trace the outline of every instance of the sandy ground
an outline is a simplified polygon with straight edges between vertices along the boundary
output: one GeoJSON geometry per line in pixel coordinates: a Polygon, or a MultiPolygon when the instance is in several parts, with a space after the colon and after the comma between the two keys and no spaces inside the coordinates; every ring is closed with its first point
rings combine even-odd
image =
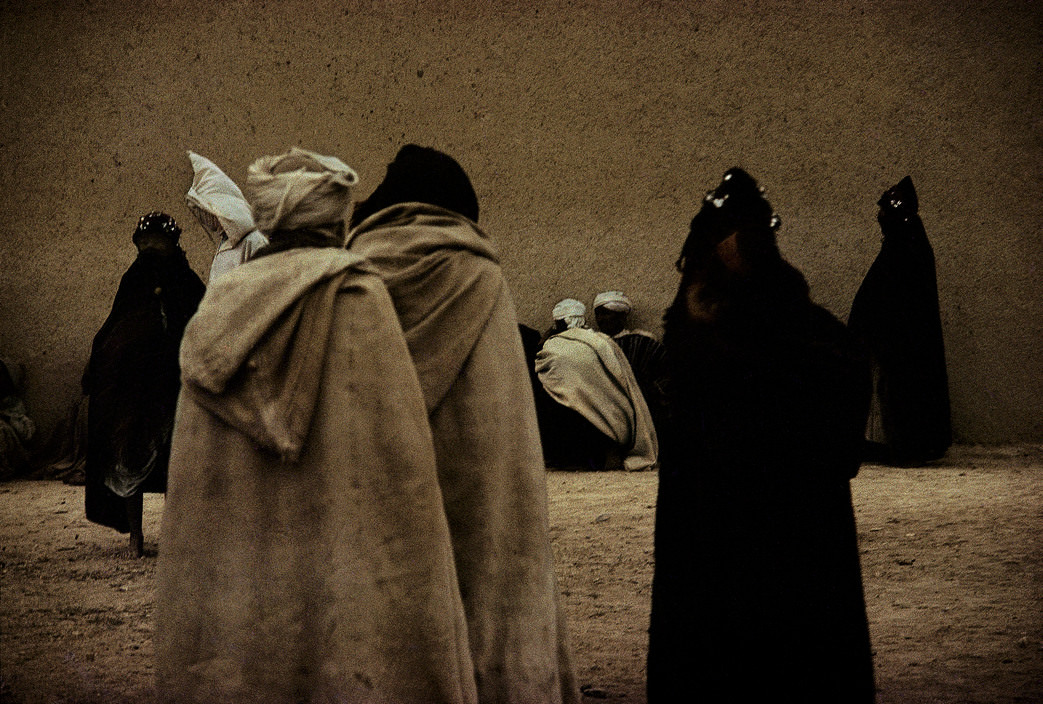
{"type": "MultiPolygon", "coordinates": [[[[911,470],[866,465],[853,483],[880,704],[1043,702],[1043,445],[996,448],[960,447],[934,466],[911,470]]],[[[82,489],[55,481],[17,481],[0,485],[0,702],[9,703],[151,702],[153,698],[152,626],[156,541],[163,497],[146,496],[146,559],[132,561],[119,557],[125,539],[85,520],[82,508],[82,489]]],[[[644,703],[644,671],[650,591],[656,474],[652,473],[553,473],[549,474],[552,533],[571,631],[578,677],[591,698],[644,703]]],[[[699,690],[693,667],[693,694],[699,690]]]]}

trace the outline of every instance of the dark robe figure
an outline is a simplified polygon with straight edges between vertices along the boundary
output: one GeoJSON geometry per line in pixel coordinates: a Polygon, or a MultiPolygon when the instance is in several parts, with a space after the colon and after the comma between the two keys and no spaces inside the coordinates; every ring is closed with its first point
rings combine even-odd
{"type": "Polygon", "coordinates": [[[206,288],[196,273],[191,269],[178,241],[181,230],[172,217],[155,211],[141,218],[132,237],[139,255],[122,277],[110,314],[95,337],[82,387],[89,398],[85,504],[87,519],[130,535],[130,554],[140,557],[143,553],[142,500],[144,492],[160,493],[165,491],[174,413],[180,387],[178,352],[185,326],[196,310],[206,288]]]}
{"type": "Polygon", "coordinates": [[[31,467],[35,448],[33,444],[36,426],[27,413],[22,396],[22,365],[0,357],[0,482],[25,475],[31,467]]]}
{"type": "Polygon", "coordinates": [[[633,332],[611,337],[621,349],[629,362],[655,422],[659,423],[665,401],[665,388],[667,384],[665,368],[665,350],[661,342],[650,336],[639,332],[633,332]]]}
{"type": "Polygon", "coordinates": [[[805,278],[779,255],[774,232],[779,222],[754,180],[741,169],[730,169],[694,218],[677,266],[683,275],[676,299],[666,313],[664,342],[670,379],[668,417],[664,424],[655,536],[655,558],[648,663],[649,702],[871,702],[875,698],[872,662],[849,480],[857,474],[868,403],[868,364],[842,323],[811,301],[805,278]]]}
{"type": "Polygon", "coordinates": [[[849,329],[858,337],[869,352],[873,371],[874,392],[867,432],[867,459],[893,465],[914,465],[942,457],[952,443],[950,401],[933,252],[918,212],[918,199],[911,179],[907,176],[880,197],[878,218],[883,237],[881,249],[854,298],[848,321],[849,329]]]}

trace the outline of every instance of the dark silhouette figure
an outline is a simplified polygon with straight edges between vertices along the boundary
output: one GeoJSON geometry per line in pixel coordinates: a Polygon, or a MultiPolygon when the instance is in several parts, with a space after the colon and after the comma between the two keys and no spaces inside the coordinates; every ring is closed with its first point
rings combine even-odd
{"type": "Polygon", "coordinates": [[[944,456],[952,441],[950,402],[943,337],[940,316],[934,255],[918,212],[918,200],[911,178],[907,177],[883,194],[879,201],[878,219],[883,237],[881,249],[854,298],[847,325],[869,352],[873,370],[874,392],[867,432],[867,459],[893,465],[915,465],[944,456]]]}
{"type": "Polygon", "coordinates": [[[774,238],[779,222],[754,180],[742,169],[730,169],[696,214],[677,265],[683,276],[676,299],[665,314],[665,343],[669,375],[668,418],[664,424],[655,536],[655,559],[648,664],[649,702],[871,702],[874,698],[872,663],[849,481],[858,471],[869,393],[869,367],[841,322],[811,300],[802,274],[782,259],[774,238]]]}
{"type": "Polygon", "coordinates": [[[84,391],[89,397],[85,506],[87,519],[130,535],[130,554],[139,557],[143,555],[142,502],[144,492],[165,492],[175,406],[180,388],[178,352],[185,325],[195,312],[204,293],[204,284],[190,267],[178,241],[181,230],[171,216],[156,212],[142,216],[132,237],[139,254],[120,281],[111,312],[94,339],[89,364],[83,380],[84,391]]]}

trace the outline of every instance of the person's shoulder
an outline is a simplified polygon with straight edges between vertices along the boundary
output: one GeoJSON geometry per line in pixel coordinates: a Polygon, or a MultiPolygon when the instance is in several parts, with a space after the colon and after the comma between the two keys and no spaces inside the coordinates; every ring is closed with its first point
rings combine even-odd
{"type": "Polygon", "coordinates": [[[600,343],[612,340],[609,336],[601,332],[585,327],[577,327],[567,329],[557,334],[566,338],[600,343]]]}
{"type": "Polygon", "coordinates": [[[626,329],[613,336],[616,341],[626,338],[646,338],[658,342],[659,338],[653,333],[647,330],[641,329],[626,329]]]}

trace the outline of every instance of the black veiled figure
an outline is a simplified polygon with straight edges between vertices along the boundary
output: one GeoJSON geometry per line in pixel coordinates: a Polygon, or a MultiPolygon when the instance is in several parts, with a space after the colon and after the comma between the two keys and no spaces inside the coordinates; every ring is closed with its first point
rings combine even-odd
{"type": "Polygon", "coordinates": [[[648,664],[649,702],[872,702],[875,692],[856,531],[848,481],[858,472],[870,388],[867,362],[841,322],[811,301],[803,275],[783,260],[774,241],[778,220],[753,179],[741,169],[730,169],[694,218],[678,264],[683,275],[678,294],[665,316],[665,343],[670,386],[668,416],[661,434],[661,463],[655,534],[655,559],[648,664]]]}
{"type": "Polygon", "coordinates": [[[180,382],[178,352],[185,325],[195,312],[206,288],[176,243],[180,230],[169,216],[153,212],[142,218],[133,238],[139,253],[122,278],[109,316],[94,338],[89,364],[83,380],[84,392],[89,396],[85,507],[87,519],[132,535],[132,548],[140,554],[140,498],[143,493],[165,492],[171,435],[180,382]]]}
{"type": "Polygon", "coordinates": [[[911,178],[907,177],[883,194],[879,201],[878,219],[883,237],[881,249],[854,298],[848,324],[870,353],[874,382],[874,393],[867,433],[871,459],[895,465],[917,464],[944,456],[952,441],[950,400],[933,251],[918,213],[918,200],[911,178]]]}

